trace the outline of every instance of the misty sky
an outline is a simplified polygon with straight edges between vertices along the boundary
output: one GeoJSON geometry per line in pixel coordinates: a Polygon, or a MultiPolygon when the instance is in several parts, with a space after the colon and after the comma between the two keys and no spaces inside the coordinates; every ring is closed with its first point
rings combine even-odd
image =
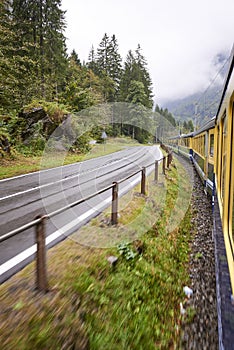
{"type": "Polygon", "coordinates": [[[128,50],[135,50],[139,42],[148,63],[148,67],[153,84],[154,96],[155,101],[160,104],[167,100],[184,97],[199,90],[205,89],[220,68],[214,65],[214,57],[220,52],[230,53],[234,40],[234,0],[226,0],[131,0],[62,0],[62,8],[67,11],[66,15],[67,25],[66,33],[68,53],[74,48],[82,61],[87,61],[92,44],[96,50],[105,32],[109,35],[115,34],[118,41],[120,54],[125,60],[128,50]]]}

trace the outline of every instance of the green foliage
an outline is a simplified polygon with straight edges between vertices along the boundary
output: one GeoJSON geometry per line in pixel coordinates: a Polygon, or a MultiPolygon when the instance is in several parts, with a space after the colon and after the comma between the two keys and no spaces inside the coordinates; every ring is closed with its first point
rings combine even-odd
{"type": "Polygon", "coordinates": [[[124,68],[120,84],[120,101],[127,101],[131,86],[133,81],[141,82],[143,84],[146,97],[144,100],[144,106],[149,107],[147,108],[152,108],[153,103],[152,98],[152,83],[148,72],[147,65],[146,61],[144,57],[141,53],[140,45],[139,44],[134,54],[131,50],[128,53],[124,66],[124,68]]]}
{"type": "Polygon", "coordinates": [[[91,147],[89,144],[90,139],[90,135],[89,133],[85,133],[77,138],[72,147],[73,152],[74,151],[78,151],[80,153],[86,153],[90,151],[91,147]]]}
{"type": "Polygon", "coordinates": [[[60,100],[67,104],[76,112],[102,102],[104,100],[103,89],[104,89],[103,84],[100,78],[94,74],[91,70],[84,66],[84,67],[80,66],[76,61],[72,55],[69,59],[68,70],[67,68],[66,85],[64,91],[60,95],[60,100]]]}
{"type": "Polygon", "coordinates": [[[192,120],[189,120],[187,124],[187,131],[189,132],[193,132],[194,130],[194,126],[192,120]]]}
{"type": "Polygon", "coordinates": [[[1,126],[0,129],[0,156],[3,157],[6,155],[11,153],[10,142],[10,136],[8,132],[6,127],[1,126]]]}
{"type": "Polygon", "coordinates": [[[30,104],[26,105],[21,111],[19,117],[14,111],[2,117],[2,126],[0,130],[0,135],[4,132],[11,145],[11,152],[15,149],[19,152],[25,155],[36,154],[44,149],[46,143],[50,135],[61,122],[67,117],[68,111],[67,106],[53,102],[48,102],[44,100],[33,100],[30,104]],[[39,112],[39,115],[35,119],[33,115],[39,112]]]}
{"type": "Polygon", "coordinates": [[[11,2],[7,0],[2,0],[0,6],[0,50],[1,54],[0,59],[1,103],[5,110],[10,110],[21,107],[28,102],[34,97],[38,98],[43,97],[48,99],[57,98],[58,93],[63,83],[64,72],[66,67],[65,40],[62,34],[64,27],[64,12],[60,10],[61,0],[56,0],[44,1],[46,0],[28,1],[14,0],[11,2]]]}
{"type": "Polygon", "coordinates": [[[167,119],[172,125],[176,127],[176,121],[172,114],[173,113],[170,113],[166,107],[166,109],[160,108],[157,104],[155,107],[155,112],[158,113],[167,119]]]}
{"type": "Polygon", "coordinates": [[[67,105],[55,102],[49,102],[43,99],[39,100],[34,99],[34,100],[22,108],[22,112],[27,113],[31,112],[39,108],[43,108],[43,109],[48,115],[52,120],[54,122],[58,125],[63,121],[65,116],[70,113],[68,105],[67,107],[67,105]]]}
{"type": "MultiPolygon", "coordinates": [[[[126,69],[122,80],[122,59],[119,53],[118,43],[115,35],[109,37],[106,33],[101,41],[96,54],[92,46],[87,64],[82,64],[75,50],[67,57],[65,43],[64,30],[66,26],[65,19],[65,13],[61,8],[61,0],[38,0],[34,1],[22,0],[2,0],[0,4],[0,103],[5,114],[16,114],[3,124],[8,134],[8,138],[23,154],[27,153],[27,146],[32,150],[42,150],[49,135],[64,119],[64,114],[67,114],[66,109],[76,112],[104,102],[126,101],[152,108],[152,92],[150,79],[145,58],[142,56],[140,46],[136,50],[133,58],[132,65],[126,69]],[[42,108],[51,121],[53,125],[47,124],[46,128],[38,122],[31,125],[30,118],[23,116],[21,112],[17,116],[17,112],[21,111],[28,113],[37,108],[42,108]],[[134,74],[129,74],[132,68],[134,74]]],[[[134,134],[140,142],[147,142],[149,136],[138,126],[134,134]]],[[[108,132],[110,136],[117,136],[125,130],[115,123],[108,132]]],[[[77,146],[80,150],[89,148],[83,138],[77,146]]],[[[133,134],[133,130],[128,129],[127,134],[133,134]]]]}
{"type": "Polygon", "coordinates": [[[123,242],[117,246],[117,250],[122,257],[127,261],[133,261],[136,257],[138,254],[131,249],[131,247],[130,243],[123,242]]]}
{"type": "MultiPolygon", "coordinates": [[[[110,78],[113,83],[111,89],[106,97],[106,101],[111,102],[116,101],[116,97],[118,93],[120,80],[122,72],[122,66],[121,62],[122,60],[120,55],[118,52],[118,45],[117,40],[114,34],[110,39],[106,33],[105,33],[101,41],[97,50],[96,64],[95,68],[98,75],[102,78],[106,76],[110,78]]],[[[91,58],[93,61],[93,54],[91,54],[91,58]]]]}
{"type": "Polygon", "coordinates": [[[73,49],[72,51],[69,59],[75,62],[75,64],[81,67],[81,62],[76,51],[73,49]]]}
{"type": "Polygon", "coordinates": [[[127,97],[127,102],[129,102],[135,104],[141,104],[144,106],[146,105],[147,101],[147,97],[145,92],[143,83],[142,82],[133,80],[130,84],[127,97]]]}
{"type": "MultiPolygon", "coordinates": [[[[160,214],[160,219],[151,230],[141,237],[144,247],[142,254],[135,257],[134,244],[122,243],[118,249],[97,249],[74,244],[74,240],[66,240],[52,251],[48,252],[50,292],[44,295],[36,293],[32,290],[32,277],[34,273],[34,263],[19,274],[17,278],[1,286],[1,296],[3,303],[1,336],[3,343],[7,349],[19,348],[27,350],[36,349],[88,348],[93,349],[130,349],[134,350],[143,349],[179,349],[182,318],[179,305],[184,298],[183,286],[188,284],[189,280],[188,271],[188,256],[190,240],[191,222],[191,214],[189,210],[178,228],[170,233],[166,232],[165,228],[176,205],[179,183],[177,172],[178,167],[169,172],[174,181],[167,181],[167,187],[166,202],[160,214]],[[107,257],[117,252],[122,253],[115,267],[110,269],[107,257]],[[79,339],[86,339],[88,346],[79,346],[79,339]],[[16,321],[12,323],[12,314],[16,321]],[[24,280],[23,284],[17,282],[24,280]]],[[[191,308],[188,311],[188,319],[192,320],[195,315],[195,310],[191,308]]]]}
{"type": "Polygon", "coordinates": [[[114,136],[115,138],[118,134],[118,130],[119,131],[116,126],[117,125],[105,125],[104,127],[97,125],[98,126],[94,126],[90,132],[90,136],[99,143],[104,143],[105,140],[103,140],[102,135],[102,134],[105,130],[105,132],[108,138],[114,136]]]}
{"type": "MultiPolygon", "coordinates": [[[[183,298],[183,286],[187,281],[187,269],[190,234],[190,212],[187,213],[178,230],[169,234],[165,230],[166,223],[170,215],[170,210],[174,207],[177,196],[178,184],[171,183],[168,188],[165,206],[160,218],[152,230],[143,236],[144,248],[142,255],[136,254],[132,244],[124,242],[117,247],[117,251],[121,256],[114,270],[110,270],[109,274],[105,275],[104,280],[99,281],[97,272],[96,282],[92,282],[93,288],[89,292],[89,304],[95,303],[93,307],[98,312],[94,313],[90,310],[90,315],[88,319],[90,343],[93,349],[107,348],[126,349],[152,349],[156,348],[161,349],[177,348],[180,341],[179,330],[181,319],[179,308],[179,304],[183,298]]],[[[176,170],[171,175],[176,181],[176,170]]],[[[191,319],[195,314],[191,309],[191,319]]]]}
{"type": "Polygon", "coordinates": [[[30,51],[32,48],[32,43],[26,41],[22,42],[23,35],[22,30],[17,27],[13,12],[11,9],[11,3],[7,0],[3,0],[0,4],[0,93],[0,103],[6,112],[7,111],[20,107],[23,103],[27,103],[35,92],[35,76],[36,62],[31,56],[30,51]]]}
{"type": "Polygon", "coordinates": [[[141,103],[135,101],[141,101],[145,96],[143,89],[142,83],[138,82],[133,82],[132,87],[133,85],[134,89],[130,91],[131,95],[129,95],[135,103],[131,103],[128,107],[131,125],[126,125],[123,127],[123,131],[134,138],[141,143],[146,143],[152,140],[152,136],[149,131],[154,127],[152,118],[151,117],[151,112],[141,103]]]}
{"type": "Polygon", "coordinates": [[[17,310],[21,310],[24,306],[24,304],[21,300],[17,302],[14,306],[14,310],[19,311],[17,310]]]}

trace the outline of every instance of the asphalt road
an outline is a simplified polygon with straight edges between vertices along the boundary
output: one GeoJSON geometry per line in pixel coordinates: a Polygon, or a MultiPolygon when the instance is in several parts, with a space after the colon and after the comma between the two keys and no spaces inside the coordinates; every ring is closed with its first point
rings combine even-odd
{"type": "MultiPolygon", "coordinates": [[[[158,146],[143,146],[131,148],[105,156],[65,166],[24,175],[0,181],[0,236],[29,222],[39,215],[48,214],[79,199],[83,198],[97,191],[110,185],[115,181],[118,181],[148,165],[162,157],[161,151],[158,146]]],[[[47,245],[49,247],[55,244],[63,239],[83,225],[93,217],[97,215],[106,207],[110,204],[111,196],[111,190],[106,192],[94,198],[48,220],[46,225],[47,245]]],[[[28,262],[34,260],[35,242],[34,228],[31,228],[1,243],[0,244],[0,284],[17,271],[24,267],[28,262]]],[[[120,192],[123,194],[140,181],[140,175],[137,175],[128,181],[120,185],[120,192]]],[[[153,167],[147,171],[153,170],[153,167]]]]}

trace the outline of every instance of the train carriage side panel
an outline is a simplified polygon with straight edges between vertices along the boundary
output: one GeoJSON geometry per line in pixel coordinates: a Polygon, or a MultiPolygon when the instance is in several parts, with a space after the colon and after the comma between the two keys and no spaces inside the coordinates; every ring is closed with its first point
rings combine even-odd
{"type": "Polygon", "coordinates": [[[231,99],[230,97],[230,102],[227,106],[226,113],[226,124],[224,130],[225,134],[225,147],[223,150],[223,173],[223,182],[224,180],[223,191],[224,200],[223,207],[223,227],[225,243],[230,273],[230,277],[232,286],[233,293],[234,295],[234,244],[233,233],[234,229],[233,212],[233,202],[234,180],[233,166],[234,160],[233,136],[234,126],[233,118],[234,116],[233,108],[234,100],[234,92],[231,99]]]}
{"type": "Polygon", "coordinates": [[[217,196],[222,223],[223,233],[231,281],[232,293],[234,296],[234,203],[233,205],[234,197],[234,139],[234,76],[233,71],[229,78],[229,81],[226,87],[226,92],[223,96],[223,100],[219,107],[219,112],[216,119],[217,145],[216,149],[217,151],[217,155],[215,159],[215,170],[216,182],[217,196]]]}

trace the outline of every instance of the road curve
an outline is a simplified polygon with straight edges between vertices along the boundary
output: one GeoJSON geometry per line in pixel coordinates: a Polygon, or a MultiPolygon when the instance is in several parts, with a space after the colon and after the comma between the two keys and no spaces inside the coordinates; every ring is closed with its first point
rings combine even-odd
{"type": "MultiPolygon", "coordinates": [[[[146,166],[156,160],[161,159],[162,155],[158,146],[141,146],[134,147],[105,156],[78,163],[56,168],[19,176],[0,181],[0,236],[8,232],[33,220],[36,216],[47,214],[62,207],[97,191],[139,170],[142,166],[146,166]]],[[[63,213],[48,221],[46,226],[47,242],[48,247],[53,245],[65,238],[99,213],[110,204],[110,191],[63,213]]],[[[22,233],[5,241],[0,244],[0,284],[4,281],[34,258],[35,246],[35,235],[33,229],[28,229],[22,233]]],[[[131,181],[131,185],[123,184],[121,186],[123,193],[140,181],[140,176],[135,176],[131,181]]]]}

